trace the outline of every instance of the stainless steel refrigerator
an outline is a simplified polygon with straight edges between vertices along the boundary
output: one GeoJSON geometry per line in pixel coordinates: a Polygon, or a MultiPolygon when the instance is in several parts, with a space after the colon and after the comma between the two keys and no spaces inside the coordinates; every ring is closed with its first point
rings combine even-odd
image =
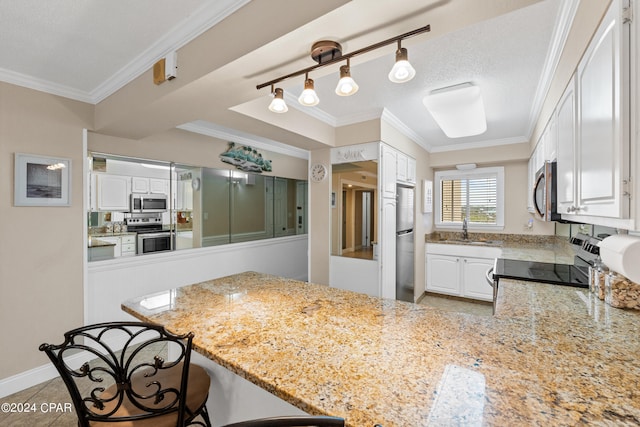
{"type": "Polygon", "coordinates": [[[414,188],[398,185],[397,190],[396,231],[396,299],[410,302],[414,302],[414,193],[414,188]]]}

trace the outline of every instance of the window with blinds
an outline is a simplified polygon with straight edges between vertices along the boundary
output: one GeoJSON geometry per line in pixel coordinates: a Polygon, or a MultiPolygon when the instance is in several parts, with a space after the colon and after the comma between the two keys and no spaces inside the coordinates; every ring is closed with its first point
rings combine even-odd
{"type": "Polygon", "coordinates": [[[462,223],[463,219],[467,218],[469,225],[480,225],[495,226],[502,225],[502,185],[503,168],[484,168],[462,173],[458,171],[446,171],[436,173],[436,181],[438,185],[437,204],[438,216],[436,220],[437,225],[458,225],[462,223]]]}

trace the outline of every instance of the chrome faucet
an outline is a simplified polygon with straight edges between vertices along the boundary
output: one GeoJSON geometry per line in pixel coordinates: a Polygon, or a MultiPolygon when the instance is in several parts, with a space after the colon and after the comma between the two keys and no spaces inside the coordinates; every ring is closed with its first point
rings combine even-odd
{"type": "Polygon", "coordinates": [[[468,222],[466,216],[463,220],[462,225],[462,236],[463,240],[468,240],[468,222]]]}

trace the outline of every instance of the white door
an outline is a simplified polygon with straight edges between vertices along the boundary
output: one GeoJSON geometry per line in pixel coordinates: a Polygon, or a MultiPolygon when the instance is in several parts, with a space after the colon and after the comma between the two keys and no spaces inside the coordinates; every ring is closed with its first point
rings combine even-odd
{"type": "Polygon", "coordinates": [[[622,123],[628,123],[622,116],[628,113],[627,105],[629,96],[628,69],[621,51],[626,48],[625,38],[628,42],[629,25],[622,25],[622,15],[621,0],[614,0],[611,5],[583,58],[578,69],[579,105],[579,137],[580,145],[578,167],[580,172],[578,210],[578,214],[623,218],[627,218],[629,214],[627,198],[622,196],[622,180],[627,177],[629,159],[628,152],[628,134],[622,127],[622,123]]]}

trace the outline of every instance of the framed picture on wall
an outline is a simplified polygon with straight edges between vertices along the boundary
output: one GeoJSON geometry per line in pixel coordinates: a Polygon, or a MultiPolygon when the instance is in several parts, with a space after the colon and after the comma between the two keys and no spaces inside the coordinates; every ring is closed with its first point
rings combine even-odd
{"type": "Polygon", "coordinates": [[[19,153],[15,153],[14,174],[14,206],[71,206],[70,192],[71,176],[71,159],[51,157],[19,153]]]}

